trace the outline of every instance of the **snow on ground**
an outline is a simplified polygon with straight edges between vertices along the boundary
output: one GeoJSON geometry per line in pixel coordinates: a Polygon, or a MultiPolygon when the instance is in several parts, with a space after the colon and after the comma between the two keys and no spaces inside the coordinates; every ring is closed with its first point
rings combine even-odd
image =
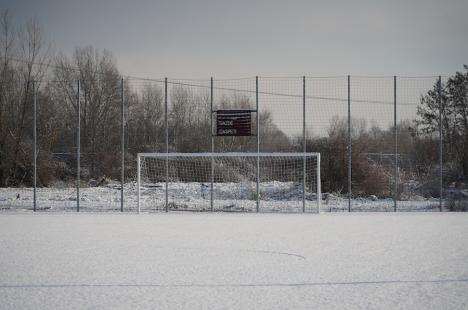
{"type": "Polygon", "coordinates": [[[6,211],[0,214],[0,309],[310,309],[468,309],[468,213],[364,213],[300,214],[200,213],[118,214],[114,213],[32,213],[6,211]]]}
{"type": "MultiPolygon", "coordinates": [[[[261,199],[259,208],[261,212],[302,212],[302,185],[289,182],[265,182],[260,184],[261,199]]],[[[244,211],[251,212],[256,210],[256,183],[214,183],[214,210],[231,211],[244,211]]],[[[170,208],[176,210],[210,210],[210,184],[193,182],[191,183],[169,183],[168,194],[170,208]]],[[[113,182],[106,186],[80,188],[80,205],[81,211],[120,211],[120,183],[113,182]]],[[[44,211],[76,211],[76,189],[72,187],[60,188],[37,188],[37,209],[44,211]]],[[[0,211],[17,210],[31,210],[33,206],[33,188],[0,188],[0,211]]],[[[148,211],[160,210],[165,208],[165,183],[145,185],[141,186],[141,210],[148,211]]],[[[368,198],[357,198],[352,200],[352,211],[393,211],[393,199],[379,199],[375,201],[368,198]]],[[[439,200],[434,198],[422,199],[398,201],[398,211],[439,211],[439,200]]],[[[348,210],[348,198],[334,195],[324,194],[321,203],[321,212],[339,212],[348,210]]],[[[137,211],[137,188],[135,182],[131,182],[124,185],[124,211],[137,211]]],[[[310,213],[317,212],[317,198],[316,193],[307,191],[305,197],[306,206],[305,211],[310,213]]]]}

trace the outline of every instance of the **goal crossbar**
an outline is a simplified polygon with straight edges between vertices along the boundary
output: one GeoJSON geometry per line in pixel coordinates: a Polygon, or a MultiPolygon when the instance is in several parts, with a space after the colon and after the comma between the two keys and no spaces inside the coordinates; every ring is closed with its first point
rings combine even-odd
{"type": "MultiPolygon", "coordinates": [[[[213,210],[213,197],[215,178],[215,165],[218,173],[224,176],[217,178],[217,188],[236,182],[246,184],[256,183],[256,191],[251,189],[249,198],[236,198],[256,201],[256,211],[259,212],[260,190],[260,184],[271,182],[284,187],[278,190],[281,194],[291,197],[295,195],[286,192],[294,190],[297,199],[297,186],[301,186],[302,213],[306,210],[306,200],[312,200],[310,194],[306,199],[306,187],[315,192],[313,198],[317,203],[317,212],[320,212],[321,199],[320,170],[320,153],[314,152],[292,152],[288,153],[282,152],[230,152],[220,153],[207,152],[203,153],[137,153],[137,193],[138,213],[141,209],[142,163],[147,183],[159,183],[152,187],[164,187],[163,197],[157,198],[158,202],[165,200],[165,210],[168,211],[169,201],[169,183],[176,183],[180,188],[180,184],[200,183],[202,196],[206,199],[202,192],[207,190],[209,183],[210,199],[210,209],[213,210]],[[269,170],[270,176],[265,176],[266,172],[262,173],[262,169],[269,170]],[[256,176],[252,177],[251,170],[258,170],[256,176]],[[306,186],[307,182],[313,185],[313,189],[306,186]],[[289,184],[289,188],[285,188],[284,181],[289,184]],[[234,176],[237,181],[228,180],[234,176]],[[260,168],[260,161],[264,165],[260,168]],[[257,166],[253,165],[256,160],[257,166]],[[148,177],[148,173],[153,175],[148,177]]],[[[189,195],[193,195],[194,190],[188,191],[189,195]]],[[[241,196],[245,196],[245,187],[241,196]]],[[[269,196],[268,200],[275,200],[269,196]]],[[[230,196],[231,201],[236,199],[230,196]]],[[[179,193],[184,191],[179,188],[179,193]]]]}
{"type": "Polygon", "coordinates": [[[235,152],[215,153],[207,152],[205,153],[138,153],[138,157],[157,157],[161,158],[169,156],[170,157],[203,157],[210,158],[211,156],[216,157],[305,157],[315,157],[320,158],[320,153],[314,152],[296,152],[286,153],[272,152],[252,153],[254,152],[247,153],[239,152],[235,152]]]}

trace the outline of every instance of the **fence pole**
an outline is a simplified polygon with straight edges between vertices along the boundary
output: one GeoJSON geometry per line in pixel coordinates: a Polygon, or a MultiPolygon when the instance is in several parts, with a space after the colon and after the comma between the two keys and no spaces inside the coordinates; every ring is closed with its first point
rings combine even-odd
{"type": "Polygon", "coordinates": [[[303,154],[304,152],[303,159],[303,178],[302,183],[303,181],[302,204],[302,208],[303,214],[305,211],[305,203],[306,181],[306,78],[307,77],[303,76],[302,87],[303,85],[303,137],[303,154]]]}
{"type": "Polygon", "coordinates": [[[78,80],[77,83],[77,154],[76,152],[77,158],[77,185],[76,183],[77,189],[77,212],[79,212],[80,206],[80,158],[81,154],[80,143],[80,130],[81,132],[80,123],[80,109],[81,111],[80,104],[80,80],[78,80]]]}
{"type": "Polygon", "coordinates": [[[211,154],[212,152],[211,159],[211,174],[210,195],[210,204],[211,210],[213,213],[213,194],[214,186],[213,188],[214,178],[214,157],[213,155],[215,147],[214,145],[213,126],[213,77],[211,77],[210,82],[210,126],[211,146],[211,154]]]}
{"type": "Polygon", "coordinates": [[[394,76],[394,154],[395,158],[394,171],[394,211],[395,213],[397,209],[398,187],[398,146],[397,125],[397,89],[396,82],[397,78],[398,77],[394,76]]]}
{"type": "Polygon", "coordinates": [[[351,110],[350,89],[350,75],[348,75],[347,78],[347,89],[348,95],[347,93],[348,111],[348,118],[347,122],[348,128],[348,212],[351,212],[351,208],[352,186],[352,150],[351,129],[351,110]]]}
{"type": "Polygon", "coordinates": [[[257,144],[257,172],[256,197],[256,212],[259,212],[259,206],[260,190],[259,186],[260,178],[260,160],[259,156],[260,148],[260,126],[259,119],[260,121],[259,112],[259,96],[258,81],[258,77],[257,75],[255,80],[256,82],[256,120],[257,124],[256,128],[257,144]]]}
{"type": "Polygon", "coordinates": [[[321,189],[321,156],[319,152],[317,155],[317,189],[318,207],[318,213],[320,213],[321,207],[322,198],[321,189]]]}
{"type": "Polygon", "coordinates": [[[36,81],[32,81],[33,89],[33,118],[34,118],[33,122],[34,130],[33,128],[34,148],[34,177],[33,181],[34,185],[33,194],[33,209],[35,213],[37,209],[37,195],[36,191],[37,185],[37,100],[36,81]]]}
{"type": "Polygon", "coordinates": [[[121,82],[121,212],[123,212],[124,208],[124,188],[125,168],[125,116],[124,95],[124,80],[122,77],[121,82]]]}
{"type": "Polygon", "coordinates": [[[138,215],[140,212],[140,202],[141,198],[140,185],[141,172],[140,163],[140,154],[137,154],[137,207],[138,215]]]}
{"type": "Polygon", "coordinates": [[[439,76],[438,81],[438,87],[439,119],[439,152],[440,180],[439,179],[440,184],[439,207],[439,211],[442,212],[443,198],[443,148],[442,115],[442,91],[441,76],[439,76]]]}
{"type": "Polygon", "coordinates": [[[166,151],[166,165],[165,196],[165,211],[168,212],[168,187],[169,167],[168,162],[169,158],[168,153],[169,155],[169,139],[168,118],[168,95],[167,90],[168,80],[166,76],[165,78],[165,88],[164,92],[165,114],[165,129],[166,151]]]}

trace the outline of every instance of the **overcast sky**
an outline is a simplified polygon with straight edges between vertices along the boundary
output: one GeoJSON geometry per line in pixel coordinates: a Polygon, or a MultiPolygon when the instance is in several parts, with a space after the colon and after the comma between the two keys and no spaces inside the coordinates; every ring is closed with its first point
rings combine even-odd
{"type": "Polygon", "coordinates": [[[377,1],[312,1],[253,1],[243,0],[219,1],[99,0],[68,1],[64,0],[2,0],[1,8],[8,8],[19,24],[32,15],[37,17],[45,29],[45,33],[57,50],[71,53],[74,48],[90,45],[113,52],[123,73],[136,76],[151,77],[205,78],[210,76],[225,77],[304,75],[418,75],[451,74],[468,64],[468,0],[377,1]]]}

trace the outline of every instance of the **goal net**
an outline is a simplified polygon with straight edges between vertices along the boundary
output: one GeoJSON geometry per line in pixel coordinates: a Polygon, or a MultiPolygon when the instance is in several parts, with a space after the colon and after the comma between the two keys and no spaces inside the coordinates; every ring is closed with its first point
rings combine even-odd
{"type": "Polygon", "coordinates": [[[138,158],[138,211],[162,210],[225,211],[287,212],[319,212],[321,198],[320,175],[320,153],[139,153],[138,158]]]}

